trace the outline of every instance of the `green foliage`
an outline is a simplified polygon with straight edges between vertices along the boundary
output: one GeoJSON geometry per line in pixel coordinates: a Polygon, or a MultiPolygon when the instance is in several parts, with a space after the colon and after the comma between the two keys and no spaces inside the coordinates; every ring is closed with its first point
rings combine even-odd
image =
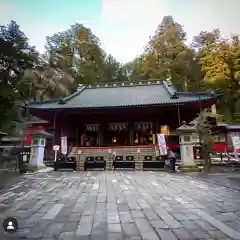
{"type": "Polygon", "coordinates": [[[0,78],[0,130],[9,131],[20,128],[25,121],[21,116],[21,108],[15,103],[29,100],[41,100],[68,95],[76,90],[78,84],[92,84],[100,82],[135,81],[154,79],[165,80],[169,77],[179,91],[214,91],[223,92],[225,97],[218,102],[217,107],[227,123],[240,121],[240,40],[236,36],[225,40],[218,29],[208,32],[201,31],[193,40],[191,46],[186,44],[186,34],[182,26],[170,16],[165,16],[148,42],[143,53],[128,63],[123,65],[116,60],[113,56],[106,53],[101,46],[101,42],[89,28],[77,23],[71,26],[65,31],[60,32],[46,38],[46,51],[41,56],[34,47],[29,46],[28,39],[17,24],[12,21],[6,26],[0,26],[0,59],[1,63],[0,78]]]}
{"type": "MultiPolygon", "coordinates": [[[[239,63],[240,61],[240,43],[238,37],[234,37],[231,39],[226,39],[222,38],[218,30],[214,30],[213,32],[209,33],[205,33],[205,41],[202,41],[202,45],[199,45],[199,60],[201,67],[201,69],[204,74],[204,83],[208,86],[213,89],[216,87],[225,94],[225,98],[221,105],[225,104],[228,106],[227,108],[221,107],[225,114],[226,118],[231,122],[237,120],[235,116],[239,112],[238,105],[240,97],[240,79],[239,75],[240,67],[239,63]]],[[[204,33],[200,36],[204,37],[204,33]]]]}
{"type": "Polygon", "coordinates": [[[166,16],[168,17],[164,17],[162,22],[157,28],[155,34],[151,37],[149,42],[146,47],[144,53],[130,64],[126,65],[126,68],[132,67],[132,72],[134,75],[134,79],[138,80],[142,76],[146,79],[160,79],[162,80],[171,77],[174,84],[178,89],[183,91],[188,90],[188,86],[191,73],[191,67],[194,51],[186,46],[185,43],[186,34],[183,30],[182,26],[175,22],[171,16],[166,16]],[[137,75],[140,77],[135,76],[137,75]]]}
{"type": "Polygon", "coordinates": [[[52,36],[47,38],[46,50],[47,50],[46,54],[51,63],[51,66],[55,68],[60,68],[69,73],[74,77],[75,81],[75,85],[72,85],[76,88],[76,84],[88,84],[100,82],[105,82],[122,81],[127,79],[124,74],[124,70],[119,62],[116,61],[113,56],[106,54],[104,50],[101,47],[100,40],[92,33],[91,29],[85,27],[81,24],[76,24],[71,26],[68,30],[55,34],[52,36]]]}
{"type": "Polygon", "coordinates": [[[186,35],[181,25],[174,21],[171,16],[166,16],[156,30],[154,35],[151,38],[144,52],[130,63],[125,64],[125,68],[128,74],[129,81],[137,81],[148,78],[163,80],[170,78],[173,83],[179,91],[212,91],[224,93],[224,98],[217,103],[217,108],[224,117],[223,120],[226,122],[239,122],[240,118],[240,40],[236,36],[231,39],[224,39],[217,28],[210,32],[201,31],[199,35],[194,37],[191,47],[185,44],[186,35]]]}
{"type": "Polygon", "coordinates": [[[203,157],[204,161],[205,169],[210,170],[211,164],[211,157],[210,155],[212,151],[213,144],[211,133],[211,125],[208,124],[207,120],[207,116],[206,116],[203,111],[202,113],[200,113],[195,125],[200,142],[201,148],[201,154],[203,157]]]}
{"type": "Polygon", "coordinates": [[[35,57],[33,53],[33,49],[28,45],[28,40],[24,34],[20,29],[16,22],[12,21],[9,25],[5,26],[0,26],[0,66],[1,64],[0,77],[0,129],[4,129],[5,132],[11,131],[20,120],[19,117],[19,107],[15,104],[17,100],[24,100],[24,93],[21,88],[21,80],[23,76],[26,69],[30,68],[34,65],[35,57]]]}
{"type": "Polygon", "coordinates": [[[124,67],[112,56],[107,54],[101,47],[100,40],[92,33],[91,29],[85,27],[81,24],[75,24],[65,31],[54,34],[46,39],[46,50],[44,54],[40,55],[35,48],[30,46],[27,38],[15,21],[11,21],[7,26],[0,26],[0,59],[1,63],[0,78],[0,130],[4,129],[5,132],[16,133],[20,133],[22,128],[26,125],[26,116],[22,117],[22,107],[25,101],[32,100],[43,100],[58,97],[66,96],[75,91],[78,85],[83,83],[90,84],[100,82],[127,81],[124,67]]]}

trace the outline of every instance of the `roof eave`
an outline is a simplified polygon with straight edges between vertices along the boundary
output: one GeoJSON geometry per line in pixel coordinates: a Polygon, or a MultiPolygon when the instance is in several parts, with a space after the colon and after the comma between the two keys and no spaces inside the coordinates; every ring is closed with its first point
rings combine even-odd
{"type": "MultiPolygon", "coordinates": [[[[199,101],[199,100],[198,99],[191,101],[181,101],[181,99],[178,99],[180,100],[174,103],[158,103],[148,104],[140,105],[142,104],[136,105],[131,105],[113,106],[107,106],[89,107],[78,106],[72,107],[66,107],[66,104],[64,108],[64,104],[60,106],[62,107],[50,108],[42,108],[44,107],[36,108],[37,107],[31,109],[40,110],[52,110],[56,111],[67,110],[80,109],[84,110],[101,109],[111,109],[130,108],[137,108],[146,107],[153,106],[151,107],[173,106],[182,105],[195,103],[199,101]]],[[[215,98],[210,98],[206,99],[201,99],[200,101],[208,101],[213,99],[215,98]]]]}

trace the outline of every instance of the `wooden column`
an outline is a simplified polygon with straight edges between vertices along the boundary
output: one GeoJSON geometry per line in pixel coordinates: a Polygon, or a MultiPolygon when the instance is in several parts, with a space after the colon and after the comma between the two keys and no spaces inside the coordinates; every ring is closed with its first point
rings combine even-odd
{"type": "Polygon", "coordinates": [[[177,106],[177,110],[178,124],[179,126],[178,127],[182,126],[181,125],[181,115],[180,106],[178,102],[177,106]]]}
{"type": "Polygon", "coordinates": [[[58,112],[54,112],[54,116],[53,127],[53,139],[52,143],[53,141],[53,147],[55,145],[55,141],[56,127],[57,113],[58,112]]]}
{"type": "Polygon", "coordinates": [[[154,133],[156,134],[159,133],[159,123],[158,119],[156,119],[154,125],[155,125],[154,128],[153,134],[154,133]]]}
{"type": "Polygon", "coordinates": [[[80,141],[79,140],[79,127],[77,124],[76,130],[77,128],[76,135],[76,142],[75,140],[76,144],[75,142],[76,146],[78,146],[80,141]]]}
{"type": "Polygon", "coordinates": [[[104,133],[103,135],[104,130],[103,127],[103,123],[101,122],[99,126],[99,146],[103,146],[103,139],[104,133]]]}
{"type": "Polygon", "coordinates": [[[106,123],[102,122],[100,124],[101,138],[101,146],[104,146],[105,144],[105,140],[104,135],[105,137],[106,130],[107,126],[106,128],[106,123]]]}
{"type": "Polygon", "coordinates": [[[129,127],[129,145],[132,146],[133,145],[134,137],[134,133],[133,126],[134,128],[133,123],[132,121],[128,123],[129,125],[128,129],[129,127]]]}
{"type": "Polygon", "coordinates": [[[56,141],[56,130],[57,116],[57,112],[54,112],[53,126],[53,130],[52,143],[52,147],[51,145],[52,150],[51,151],[53,157],[54,153],[53,146],[57,144],[56,141]]]}

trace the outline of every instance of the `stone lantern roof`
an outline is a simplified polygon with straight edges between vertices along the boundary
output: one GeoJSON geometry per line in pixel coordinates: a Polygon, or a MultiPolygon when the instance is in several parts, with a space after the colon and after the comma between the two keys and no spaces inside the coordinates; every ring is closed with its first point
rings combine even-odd
{"type": "Polygon", "coordinates": [[[193,126],[186,125],[188,124],[184,121],[183,121],[181,126],[180,127],[176,129],[176,133],[179,135],[190,134],[192,134],[196,132],[196,128],[193,126]]]}

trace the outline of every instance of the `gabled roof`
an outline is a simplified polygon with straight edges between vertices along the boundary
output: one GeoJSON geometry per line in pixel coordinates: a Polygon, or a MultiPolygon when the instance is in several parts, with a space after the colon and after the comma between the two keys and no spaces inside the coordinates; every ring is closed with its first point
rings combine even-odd
{"type": "Polygon", "coordinates": [[[30,103],[30,108],[45,109],[54,109],[89,108],[106,108],[129,107],[139,106],[160,105],[184,103],[193,102],[201,100],[206,100],[218,98],[220,94],[202,92],[204,93],[181,92],[177,92],[173,85],[169,82],[163,81],[164,82],[156,81],[152,82],[148,81],[133,83],[128,82],[122,83],[105,84],[92,86],[81,85],[75,93],[65,98],[58,100],[53,100],[41,102],[34,102],[30,103]]]}

